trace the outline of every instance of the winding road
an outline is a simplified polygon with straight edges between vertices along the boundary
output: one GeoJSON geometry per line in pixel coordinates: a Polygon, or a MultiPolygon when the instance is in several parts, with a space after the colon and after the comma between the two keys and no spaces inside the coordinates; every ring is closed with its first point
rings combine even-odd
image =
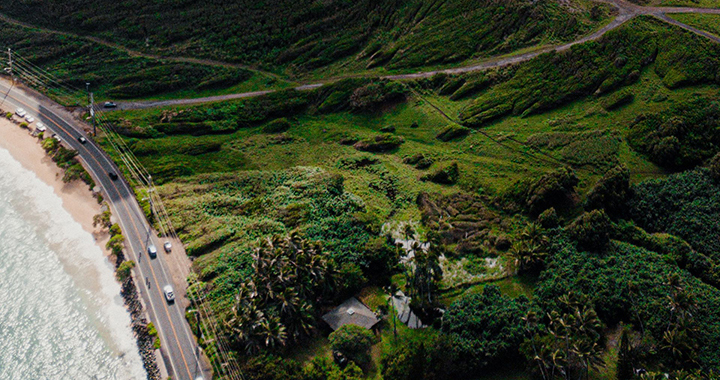
{"type": "Polygon", "coordinates": [[[211,374],[201,358],[201,353],[186,319],[182,300],[178,297],[177,302],[170,303],[165,300],[162,288],[170,283],[177,290],[183,285],[173,283],[165,253],[158,251],[157,258],[151,260],[147,253],[147,244],[154,244],[161,251],[163,243],[155,236],[138,204],[130,187],[121,177],[116,180],[109,178],[108,173],[121,173],[104,151],[89,138],[85,144],[81,144],[77,139],[82,136],[87,137],[82,124],[76,121],[73,116],[50,100],[35,91],[15,86],[3,78],[0,82],[0,107],[7,111],[13,111],[17,108],[23,108],[38,121],[46,125],[49,131],[58,135],[65,145],[77,151],[84,165],[100,188],[126,238],[126,257],[136,262],[135,272],[136,284],[150,318],[158,330],[161,341],[161,352],[165,365],[173,379],[192,380],[202,377],[209,380],[211,374]]]}
{"type": "MultiPolygon", "coordinates": [[[[0,80],[0,91],[8,96],[0,97],[0,107],[6,110],[22,107],[31,113],[54,133],[58,134],[69,147],[78,151],[80,158],[104,194],[127,239],[126,245],[128,257],[137,263],[135,272],[138,277],[137,284],[151,319],[156,325],[161,339],[163,359],[173,379],[192,380],[200,376],[209,377],[210,373],[201,360],[200,351],[185,317],[185,311],[180,302],[166,303],[161,288],[173,283],[164,254],[159,253],[156,259],[150,259],[147,254],[147,244],[152,243],[157,247],[162,247],[162,243],[153,233],[128,184],[121,178],[114,181],[107,176],[109,172],[121,173],[105,152],[90,139],[86,144],[79,143],[77,138],[85,135],[83,125],[64,109],[35,91],[11,86],[7,80],[0,80]]],[[[598,39],[639,15],[649,15],[720,43],[720,37],[713,35],[670,18],[668,14],[683,13],[720,14],[720,9],[668,7],[644,7],[621,0],[597,0],[611,5],[617,9],[617,16],[608,24],[593,33],[566,44],[542,47],[530,52],[503,57],[496,57],[480,63],[448,69],[396,75],[387,75],[382,78],[397,80],[404,80],[430,77],[439,73],[456,74],[492,69],[527,61],[547,52],[568,50],[575,45],[598,39]]],[[[141,109],[166,106],[197,104],[265,95],[275,90],[260,91],[198,98],[160,101],[144,101],[121,103],[117,109],[141,109]]],[[[244,65],[182,57],[166,57],[139,52],[95,37],[80,36],[58,31],[41,29],[48,32],[65,35],[70,35],[124,51],[130,55],[173,61],[249,69],[264,75],[276,76],[244,65]]],[[[319,83],[305,84],[294,88],[300,91],[314,89],[340,79],[335,78],[319,83]]],[[[0,20],[30,28],[39,29],[34,26],[0,15],[0,20]]]]}
{"type": "MultiPolygon", "coordinates": [[[[594,32],[569,43],[558,45],[546,46],[530,52],[502,57],[492,58],[480,63],[459,67],[440,70],[425,71],[414,73],[382,76],[383,79],[398,80],[407,80],[432,77],[437,74],[460,74],[503,67],[527,61],[545,53],[553,51],[560,52],[570,49],[572,46],[599,39],[608,32],[617,28],[637,16],[648,15],[720,43],[720,37],[716,36],[673,19],[666,14],[683,13],[710,14],[720,15],[720,9],[689,7],[649,7],[637,5],[624,0],[596,0],[599,2],[608,4],[616,8],[618,14],[611,22],[594,32]]],[[[169,106],[186,105],[215,102],[259,96],[274,92],[277,90],[260,91],[196,98],[177,99],[158,101],[142,101],[118,103],[118,110],[142,109],[169,106]]],[[[341,78],[331,78],[320,83],[304,84],[293,89],[300,91],[311,90],[336,81],[341,78]]]]}

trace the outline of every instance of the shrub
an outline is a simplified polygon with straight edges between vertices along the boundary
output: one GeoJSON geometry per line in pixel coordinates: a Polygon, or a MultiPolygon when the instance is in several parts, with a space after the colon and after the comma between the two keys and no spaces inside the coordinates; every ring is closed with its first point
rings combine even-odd
{"type": "Polygon", "coordinates": [[[456,183],[459,178],[459,168],[457,163],[453,162],[436,170],[421,177],[421,180],[428,181],[440,184],[451,185],[456,183]]]}
{"type": "Polygon", "coordinates": [[[547,209],[553,207],[556,209],[565,208],[573,204],[573,200],[575,196],[575,186],[579,183],[579,179],[573,170],[567,167],[563,167],[540,177],[536,180],[527,179],[523,179],[515,183],[501,196],[500,201],[509,209],[519,209],[527,212],[533,215],[538,215],[547,209]]]}
{"type": "Polygon", "coordinates": [[[588,193],[585,205],[585,209],[590,210],[599,209],[603,209],[610,215],[622,215],[625,210],[627,200],[630,195],[630,189],[629,170],[623,165],[618,165],[607,172],[588,193]]]}
{"type": "Polygon", "coordinates": [[[121,263],[118,267],[116,271],[116,275],[119,281],[123,282],[128,278],[129,278],[131,273],[131,269],[135,267],[135,262],[131,260],[129,260],[121,263]]]}
{"type": "Polygon", "coordinates": [[[12,120],[13,114],[12,112],[11,112],[7,112],[5,115],[6,118],[10,120],[11,118],[12,120]]]}
{"type": "Polygon", "coordinates": [[[406,90],[404,86],[400,83],[381,80],[382,81],[373,82],[358,88],[354,91],[350,99],[350,105],[353,110],[358,111],[368,111],[373,110],[382,105],[391,102],[402,100],[405,96],[406,90]]]}
{"type": "Polygon", "coordinates": [[[382,129],[379,130],[384,133],[395,133],[396,129],[395,126],[391,125],[380,128],[382,129]]]}
{"type": "Polygon", "coordinates": [[[106,249],[111,250],[112,253],[116,255],[120,253],[123,250],[124,246],[124,236],[120,234],[112,236],[106,244],[106,249]]]}
{"type": "Polygon", "coordinates": [[[433,163],[433,159],[425,156],[424,154],[419,153],[412,156],[405,157],[402,162],[409,165],[413,165],[416,168],[421,170],[429,168],[433,163]]]}
{"type": "Polygon", "coordinates": [[[351,324],[341,326],[337,331],[330,334],[329,339],[332,350],[340,352],[350,359],[360,364],[366,363],[370,360],[369,352],[374,340],[374,335],[368,330],[359,326],[351,324]]]}
{"type": "Polygon", "coordinates": [[[397,148],[404,143],[404,139],[402,137],[389,134],[384,134],[382,135],[378,135],[373,138],[365,139],[359,141],[353,145],[355,149],[362,151],[373,152],[387,152],[397,148]]]}
{"type": "Polygon", "coordinates": [[[152,322],[149,322],[147,326],[149,336],[156,337],[158,336],[158,334],[157,330],[152,322]]]}
{"type": "Polygon", "coordinates": [[[720,181],[720,153],[718,153],[711,159],[709,163],[710,175],[715,181],[720,181]]]}
{"type": "Polygon", "coordinates": [[[436,135],[436,138],[441,141],[446,142],[459,138],[466,136],[471,131],[468,128],[453,124],[444,128],[441,132],[436,135]]]}
{"type": "Polygon", "coordinates": [[[574,220],[566,229],[569,235],[577,244],[579,250],[591,251],[595,252],[602,251],[610,240],[610,237],[614,230],[614,226],[604,210],[594,210],[589,212],[584,213],[574,220]]]}
{"type": "Polygon", "coordinates": [[[122,234],[120,226],[116,223],[115,223],[109,228],[109,232],[111,236],[114,236],[122,234]]]}
{"type": "Polygon", "coordinates": [[[716,99],[709,99],[704,97],[685,102],[676,103],[668,110],[651,114],[638,116],[632,123],[627,138],[629,145],[634,149],[648,156],[650,160],[659,165],[676,170],[690,168],[701,163],[716,154],[717,147],[720,143],[720,131],[717,127],[717,122],[720,118],[720,102],[716,99]]]}
{"type": "Polygon", "coordinates": [[[287,131],[291,126],[290,122],[285,118],[280,118],[269,122],[262,127],[262,131],[265,133],[270,133],[272,134],[277,133],[281,133],[287,131]]]}
{"type": "Polygon", "coordinates": [[[443,317],[442,326],[442,332],[447,336],[451,350],[450,354],[457,365],[461,368],[461,372],[466,374],[475,373],[485,367],[503,360],[508,360],[519,357],[519,348],[526,335],[524,318],[529,311],[534,310],[530,302],[524,295],[514,299],[509,299],[502,295],[497,287],[493,285],[489,285],[484,288],[482,293],[465,296],[452,303],[443,317]]]}
{"type": "Polygon", "coordinates": [[[550,207],[539,215],[537,219],[538,224],[546,229],[557,228],[560,224],[560,220],[554,207],[550,207]]]}
{"type": "Polygon", "coordinates": [[[630,90],[624,89],[608,96],[600,101],[601,106],[607,111],[611,111],[631,103],[634,99],[634,94],[630,90]]]}
{"type": "Polygon", "coordinates": [[[27,124],[29,123],[23,122],[19,124],[19,127],[24,129],[28,129],[29,125],[27,124]]]}

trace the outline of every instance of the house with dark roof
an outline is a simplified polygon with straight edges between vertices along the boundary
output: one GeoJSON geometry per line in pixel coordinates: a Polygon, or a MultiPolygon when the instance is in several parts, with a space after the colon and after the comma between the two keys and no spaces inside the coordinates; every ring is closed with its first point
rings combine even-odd
{"type": "Polygon", "coordinates": [[[379,321],[375,313],[353,296],[344,302],[339,306],[321,317],[334,331],[347,324],[352,324],[369,329],[376,325],[379,321]]]}

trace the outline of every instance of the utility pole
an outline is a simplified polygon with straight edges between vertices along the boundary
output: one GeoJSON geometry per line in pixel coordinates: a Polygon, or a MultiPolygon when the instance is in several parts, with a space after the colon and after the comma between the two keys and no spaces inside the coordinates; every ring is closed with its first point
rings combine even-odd
{"type": "Polygon", "coordinates": [[[96,129],[95,114],[93,105],[94,103],[94,94],[89,91],[90,82],[86,82],[86,91],[88,94],[88,99],[89,105],[88,107],[90,115],[92,120],[93,130],[93,136],[96,137],[96,129]]]}
{"type": "Polygon", "coordinates": [[[11,79],[14,83],[14,80],[12,68],[13,61],[12,60],[12,53],[11,48],[8,48],[9,66],[9,73],[11,77],[11,79]]]}

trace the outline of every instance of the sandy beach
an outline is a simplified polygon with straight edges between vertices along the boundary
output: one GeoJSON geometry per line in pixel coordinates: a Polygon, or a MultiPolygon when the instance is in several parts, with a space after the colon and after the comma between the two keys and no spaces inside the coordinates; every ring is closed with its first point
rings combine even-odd
{"type": "Polygon", "coordinates": [[[79,180],[68,183],[62,182],[63,172],[47,155],[40,144],[40,140],[30,135],[30,131],[19,127],[5,118],[0,118],[0,147],[8,150],[15,159],[21,163],[23,167],[33,172],[44,182],[53,188],[55,193],[62,199],[63,206],[82,227],[95,238],[96,242],[105,255],[109,255],[109,251],[104,247],[110,235],[106,231],[93,227],[93,217],[100,213],[101,207],[86,184],[79,180]]]}

